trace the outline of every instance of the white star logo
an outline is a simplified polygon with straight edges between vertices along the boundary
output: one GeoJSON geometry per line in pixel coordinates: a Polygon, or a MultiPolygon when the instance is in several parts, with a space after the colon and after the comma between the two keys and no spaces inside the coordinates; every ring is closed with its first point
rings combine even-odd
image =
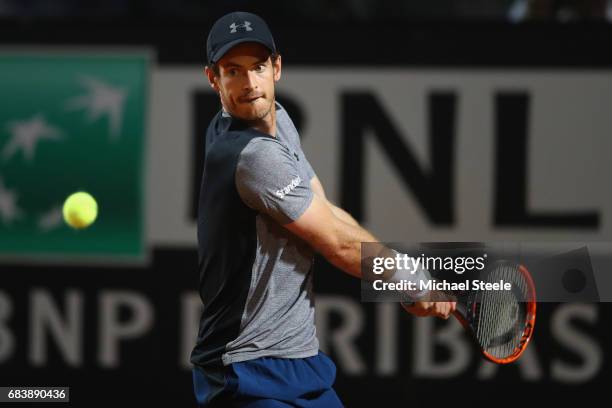
{"type": "Polygon", "coordinates": [[[4,225],[9,224],[18,219],[22,217],[22,211],[18,208],[16,203],[17,199],[16,194],[12,191],[7,190],[1,177],[0,180],[0,217],[4,225]]]}
{"type": "Polygon", "coordinates": [[[97,79],[83,76],[79,79],[79,83],[89,91],[87,94],[70,99],[65,105],[66,109],[71,110],[86,109],[88,112],[88,118],[89,122],[93,122],[102,115],[108,115],[110,123],[110,128],[112,139],[118,139],[121,130],[125,100],[127,96],[127,92],[121,88],[112,86],[97,79]]]}
{"type": "Polygon", "coordinates": [[[237,24],[234,22],[229,26],[230,28],[230,33],[236,33],[239,28],[244,30],[245,31],[253,31],[253,28],[251,28],[251,24],[249,21],[245,21],[241,24],[237,24]]]}
{"type": "Polygon", "coordinates": [[[62,207],[58,205],[58,206],[51,208],[48,212],[44,214],[39,218],[38,224],[38,228],[46,232],[56,228],[62,224],[62,220],[63,216],[62,211],[62,207]]]}
{"type": "Polygon", "coordinates": [[[33,159],[36,146],[38,142],[44,139],[49,140],[61,140],[62,133],[59,129],[48,124],[41,114],[37,114],[28,120],[22,121],[10,121],[7,127],[11,134],[11,138],[1,153],[4,160],[8,160],[20,149],[22,150],[25,158],[29,161],[33,159]]]}

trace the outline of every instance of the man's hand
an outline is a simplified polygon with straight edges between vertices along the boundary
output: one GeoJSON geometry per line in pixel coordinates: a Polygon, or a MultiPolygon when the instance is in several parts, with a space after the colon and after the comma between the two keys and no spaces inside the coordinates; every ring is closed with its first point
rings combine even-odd
{"type": "Polygon", "coordinates": [[[403,308],[410,313],[416,316],[423,317],[430,316],[439,317],[447,320],[456,309],[456,302],[451,300],[449,296],[441,292],[436,291],[432,291],[423,300],[408,304],[409,303],[401,303],[403,308]]]}

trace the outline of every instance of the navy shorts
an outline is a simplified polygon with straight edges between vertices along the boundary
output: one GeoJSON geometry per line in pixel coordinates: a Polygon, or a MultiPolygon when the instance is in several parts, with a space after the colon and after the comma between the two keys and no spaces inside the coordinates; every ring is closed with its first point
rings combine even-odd
{"type": "Polygon", "coordinates": [[[286,407],[342,407],[343,405],[332,387],[336,373],[336,366],[324,353],[320,352],[315,356],[306,358],[292,359],[265,357],[231,364],[222,368],[216,373],[204,372],[202,368],[194,367],[193,372],[194,391],[199,407],[247,407],[251,408],[286,407]]]}

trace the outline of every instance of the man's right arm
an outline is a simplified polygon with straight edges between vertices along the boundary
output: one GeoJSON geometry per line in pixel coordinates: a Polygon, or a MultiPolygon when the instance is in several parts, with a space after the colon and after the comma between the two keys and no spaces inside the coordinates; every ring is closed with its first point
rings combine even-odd
{"type": "Polygon", "coordinates": [[[315,194],[309,207],[296,221],[284,225],[287,229],[307,242],[331,263],[340,269],[358,278],[362,278],[361,267],[361,242],[377,242],[376,238],[361,226],[349,224],[336,217],[324,199],[315,194]]]}
{"type": "MultiPolygon", "coordinates": [[[[306,242],[336,267],[356,277],[370,280],[372,276],[362,276],[361,265],[362,256],[365,260],[373,256],[390,257],[396,254],[384,245],[369,245],[366,249],[374,253],[362,253],[362,242],[378,243],[375,237],[356,222],[346,222],[336,215],[325,199],[314,193],[309,180],[303,180],[298,170],[296,160],[287,148],[276,140],[269,138],[252,139],[244,148],[236,165],[235,180],[237,191],[244,203],[249,207],[270,217],[306,242]]],[[[380,279],[397,279],[397,271],[393,269],[384,272],[380,279]]],[[[423,299],[420,293],[414,293],[411,298],[423,299]]],[[[420,280],[422,276],[409,276],[408,279],[420,280]]],[[[430,309],[424,311],[430,314],[435,315],[430,309]]],[[[364,272],[371,269],[364,266],[364,272]]]]}
{"type": "MultiPolygon", "coordinates": [[[[284,225],[287,229],[307,242],[331,263],[338,268],[353,276],[363,279],[361,268],[362,257],[361,248],[361,242],[377,242],[376,238],[361,226],[347,223],[336,217],[324,199],[315,194],[309,207],[297,220],[284,225]]],[[[434,300],[428,297],[409,305],[402,305],[407,311],[417,316],[437,316],[447,319],[456,307],[456,303],[439,297],[434,300]]],[[[432,296],[438,293],[431,293],[432,296]]]]}
{"type": "Polygon", "coordinates": [[[333,214],[338,218],[348,224],[355,226],[359,225],[357,221],[346,211],[336,206],[331,202],[327,198],[325,192],[321,183],[316,175],[311,179],[310,184],[311,188],[315,194],[317,194],[330,208],[333,214]]]}

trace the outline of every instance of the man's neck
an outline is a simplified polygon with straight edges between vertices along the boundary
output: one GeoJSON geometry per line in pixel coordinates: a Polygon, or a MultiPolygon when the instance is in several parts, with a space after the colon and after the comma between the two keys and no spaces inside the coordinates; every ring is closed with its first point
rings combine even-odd
{"type": "MultiPolygon", "coordinates": [[[[250,127],[262,133],[268,134],[273,137],[276,137],[276,102],[273,103],[269,112],[264,118],[252,121],[241,120],[245,123],[250,127]]],[[[222,109],[225,115],[231,116],[228,110],[222,104],[222,109]]]]}
{"type": "Polygon", "coordinates": [[[259,131],[259,132],[267,134],[273,137],[276,137],[276,114],[275,103],[273,103],[269,112],[264,118],[253,121],[248,124],[253,128],[259,131]]]}

